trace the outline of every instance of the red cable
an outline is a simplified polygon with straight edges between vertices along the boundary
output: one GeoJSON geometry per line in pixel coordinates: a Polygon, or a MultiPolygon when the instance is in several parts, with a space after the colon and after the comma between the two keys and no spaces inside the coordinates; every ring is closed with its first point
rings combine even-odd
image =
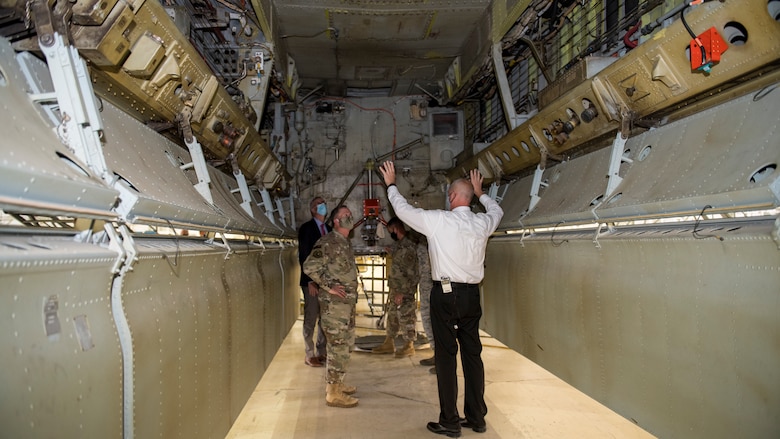
{"type": "Polygon", "coordinates": [[[638,43],[630,39],[633,34],[637,32],[641,25],[641,19],[634,26],[627,31],[623,38],[624,45],[629,49],[633,49],[633,48],[637,47],[638,43]]]}

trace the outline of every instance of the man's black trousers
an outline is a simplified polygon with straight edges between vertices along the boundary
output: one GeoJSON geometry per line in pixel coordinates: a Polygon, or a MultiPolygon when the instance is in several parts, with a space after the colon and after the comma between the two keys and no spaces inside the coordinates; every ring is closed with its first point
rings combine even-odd
{"type": "Polygon", "coordinates": [[[435,282],[431,294],[431,315],[434,338],[436,342],[435,358],[440,406],[439,423],[446,428],[460,429],[457,405],[458,386],[457,379],[457,352],[460,345],[465,387],[464,416],[473,426],[484,426],[487,409],[484,400],[484,367],[481,358],[482,345],[479,336],[479,321],[482,314],[480,302],[479,286],[475,284],[452,283],[452,293],[444,293],[440,282],[435,282]]]}

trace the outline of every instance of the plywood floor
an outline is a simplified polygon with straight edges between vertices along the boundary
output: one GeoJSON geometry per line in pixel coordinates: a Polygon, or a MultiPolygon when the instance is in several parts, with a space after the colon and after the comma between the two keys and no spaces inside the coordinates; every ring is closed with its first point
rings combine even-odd
{"type": "MultiPolygon", "coordinates": [[[[419,349],[412,358],[396,359],[391,355],[376,355],[365,352],[353,352],[346,381],[358,388],[359,405],[351,409],[327,407],[325,403],[324,368],[313,368],[304,364],[303,344],[300,319],[293,327],[228,435],[229,439],[286,438],[346,439],[427,438],[443,437],[426,431],[427,422],[437,420],[439,411],[435,376],[429,373],[429,367],[419,365],[419,360],[432,356],[431,349],[419,349]]],[[[464,428],[462,436],[484,439],[501,438],[547,438],[554,439],[577,438],[653,438],[649,433],[580,392],[516,352],[483,333],[483,357],[486,374],[487,432],[482,434],[464,428]]],[[[361,327],[359,319],[357,337],[384,334],[369,323],[361,327]]],[[[462,375],[459,370],[461,412],[463,392],[462,375]]]]}

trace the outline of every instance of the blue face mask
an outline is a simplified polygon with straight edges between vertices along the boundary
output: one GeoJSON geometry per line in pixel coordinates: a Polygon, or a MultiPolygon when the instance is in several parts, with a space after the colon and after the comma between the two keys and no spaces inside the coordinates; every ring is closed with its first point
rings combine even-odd
{"type": "Polygon", "coordinates": [[[327,206],[325,203],[321,203],[317,205],[317,214],[320,215],[325,216],[327,213],[327,206]]]}

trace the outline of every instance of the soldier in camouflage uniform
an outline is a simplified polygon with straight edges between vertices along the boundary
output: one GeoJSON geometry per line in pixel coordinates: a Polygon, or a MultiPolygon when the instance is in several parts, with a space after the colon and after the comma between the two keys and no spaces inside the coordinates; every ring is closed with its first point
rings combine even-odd
{"type": "Polygon", "coordinates": [[[327,341],[326,380],[326,402],[328,406],[348,408],[357,406],[359,399],[349,396],[356,391],[355,387],[343,384],[350,358],[351,343],[354,339],[354,316],[358,293],[357,269],[351,243],[348,236],[353,226],[351,211],[345,206],[338,206],[332,213],[334,227],[332,232],[320,238],[303,264],[303,271],[319,285],[320,317],[327,341]]]}
{"type": "Polygon", "coordinates": [[[372,353],[390,353],[395,352],[395,356],[399,358],[413,355],[416,336],[415,324],[416,320],[416,300],[415,295],[419,278],[419,270],[416,244],[409,238],[402,222],[397,218],[393,218],[387,224],[388,230],[395,241],[392,251],[392,262],[388,276],[389,296],[386,306],[386,338],[383,344],[373,349],[372,353]],[[405,344],[400,350],[396,351],[394,340],[399,331],[403,336],[405,344]]]}

